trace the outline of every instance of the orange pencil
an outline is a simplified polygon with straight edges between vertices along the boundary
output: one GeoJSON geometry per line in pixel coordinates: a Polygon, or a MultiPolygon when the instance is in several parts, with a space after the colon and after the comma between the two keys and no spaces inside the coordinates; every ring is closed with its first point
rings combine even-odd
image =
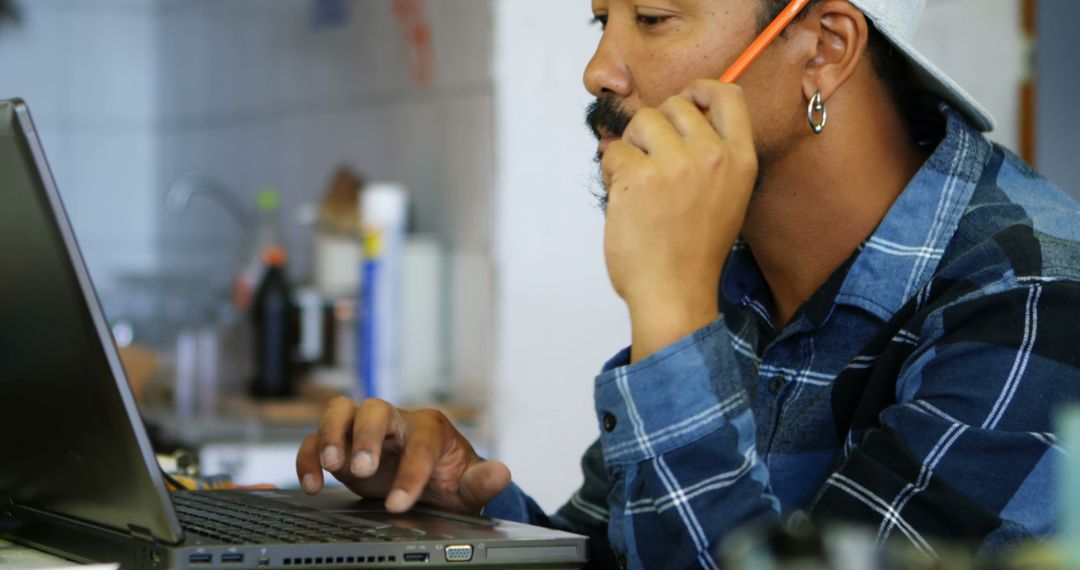
{"type": "Polygon", "coordinates": [[[792,0],[788,5],[751,44],[725,72],[719,80],[724,83],[735,83],[743,73],[782,32],[811,0],[792,0]]]}

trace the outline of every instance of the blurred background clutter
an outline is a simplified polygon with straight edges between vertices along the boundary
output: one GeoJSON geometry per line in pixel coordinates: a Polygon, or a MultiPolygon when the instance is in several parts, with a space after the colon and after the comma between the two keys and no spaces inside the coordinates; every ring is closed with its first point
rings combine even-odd
{"type": "MultiPolygon", "coordinates": [[[[579,455],[598,434],[591,401],[592,378],[604,361],[629,341],[625,310],[608,285],[601,249],[603,220],[591,194],[596,189],[595,142],[582,123],[589,97],[579,79],[600,35],[583,0],[0,0],[0,98],[23,97],[30,105],[54,173],[159,451],[172,454],[181,473],[197,462],[205,473],[228,473],[237,484],[296,485],[292,461],[300,439],[314,429],[321,406],[335,394],[384,396],[405,407],[434,405],[446,409],[483,455],[502,460],[543,507],[552,511],[580,485],[579,455]]],[[[992,138],[1022,154],[1059,185],[1080,198],[1080,165],[1073,157],[1080,113],[1070,99],[1080,92],[1074,23],[1080,20],[1080,3],[1069,0],[930,0],[917,45],[995,113],[999,126],[992,138]]]]}

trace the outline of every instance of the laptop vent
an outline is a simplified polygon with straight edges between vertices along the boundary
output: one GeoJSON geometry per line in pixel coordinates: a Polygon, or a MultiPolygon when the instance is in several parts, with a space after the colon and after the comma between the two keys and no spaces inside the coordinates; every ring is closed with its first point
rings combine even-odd
{"type": "Polygon", "coordinates": [[[287,566],[305,566],[328,565],[354,565],[358,564],[396,562],[396,556],[392,555],[390,556],[349,556],[327,557],[301,557],[285,558],[283,562],[287,566]]]}

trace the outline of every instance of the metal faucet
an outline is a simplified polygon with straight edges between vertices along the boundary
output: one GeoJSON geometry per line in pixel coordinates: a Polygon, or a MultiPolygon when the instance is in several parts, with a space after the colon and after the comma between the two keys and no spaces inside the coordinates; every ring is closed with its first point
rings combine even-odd
{"type": "Polygon", "coordinates": [[[251,228],[254,216],[251,210],[243,206],[222,182],[208,175],[194,172],[185,174],[177,178],[170,186],[165,195],[166,210],[173,213],[179,213],[185,210],[195,195],[202,195],[219,206],[228,213],[245,232],[251,228]]]}

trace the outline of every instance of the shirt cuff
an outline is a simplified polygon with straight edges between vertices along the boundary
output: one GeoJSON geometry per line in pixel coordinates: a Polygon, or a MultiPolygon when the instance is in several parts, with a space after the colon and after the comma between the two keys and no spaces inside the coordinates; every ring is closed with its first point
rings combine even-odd
{"type": "Polygon", "coordinates": [[[595,381],[594,397],[605,461],[608,466],[627,465],[648,460],[688,444],[729,423],[729,418],[747,409],[745,393],[740,381],[729,332],[722,316],[705,327],[642,361],[627,366],[629,350],[625,350],[611,360],[595,381]]]}
{"type": "Polygon", "coordinates": [[[488,502],[482,510],[482,516],[536,525],[537,509],[527,495],[516,485],[512,483],[509,487],[488,502]]]}

